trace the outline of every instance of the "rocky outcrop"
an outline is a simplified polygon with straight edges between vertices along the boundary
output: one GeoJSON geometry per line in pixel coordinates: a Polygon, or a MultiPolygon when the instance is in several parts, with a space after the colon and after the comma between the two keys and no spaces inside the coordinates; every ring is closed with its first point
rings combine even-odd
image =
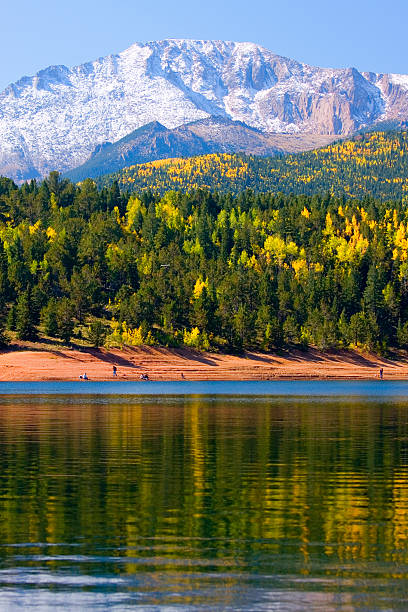
{"type": "MultiPolygon", "coordinates": [[[[403,121],[408,119],[408,75],[361,73],[354,68],[340,69],[317,68],[279,56],[255,44],[213,41],[166,40],[141,44],[137,43],[118,55],[110,56],[77,67],[53,66],[41,71],[33,77],[24,77],[0,94],[0,172],[18,180],[47,174],[51,170],[67,171],[85,162],[97,146],[105,142],[116,142],[141,127],[155,121],[170,130],[198,120],[216,116],[229,120],[241,122],[264,133],[347,135],[365,126],[369,127],[379,121],[403,121]]],[[[177,142],[170,139],[167,145],[177,147],[177,142]]]]}

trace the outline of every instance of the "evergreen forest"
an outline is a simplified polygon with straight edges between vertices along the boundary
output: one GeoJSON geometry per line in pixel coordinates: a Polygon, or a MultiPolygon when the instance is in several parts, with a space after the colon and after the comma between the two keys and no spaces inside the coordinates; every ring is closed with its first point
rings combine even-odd
{"type": "Polygon", "coordinates": [[[223,154],[212,154],[195,157],[160,160],[128,167],[121,171],[98,179],[99,186],[107,186],[117,181],[121,189],[139,192],[151,190],[162,195],[169,190],[180,190],[187,192],[193,189],[202,188],[236,195],[249,188],[258,192],[279,192],[311,195],[328,192],[334,195],[344,195],[348,198],[362,199],[368,194],[380,200],[401,199],[408,204],[408,132],[404,131],[388,132],[371,132],[356,135],[350,140],[341,141],[313,151],[276,157],[263,157],[223,154]]]}
{"type": "Polygon", "coordinates": [[[0,301],[2,343],[14,335],[21,339],[54,338],[67,343],[82,339],[96,346],[150,345],[185,346],[208,350],[239,351],[249,349],[274,350],[283,348],[315,346],[324,350],[337,347],[361,347],[376,351],[386,351],[388,347],[408,348],[408,213],[403,200],[388,201],[367,196],[360,200],[328,193],[321,195],[288,194],[247,190],[236,195],[205,190],[127,193],[120,190],[117,182],[99,189],[89,178],[77,186],[53,171],[43,182],[32,181],[19,187],[7,178],[0,179],[0,301]]]}

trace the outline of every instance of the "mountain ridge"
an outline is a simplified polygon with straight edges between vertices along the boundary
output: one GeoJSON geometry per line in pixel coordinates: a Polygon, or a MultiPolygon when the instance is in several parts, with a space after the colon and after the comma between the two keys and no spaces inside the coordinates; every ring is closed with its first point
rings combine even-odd
{"type": "Polygon", "coordinates": [[[277,133],[347,135],[380,121],[404,121],[408,119],[408,75],[361,72],[354,68],[342,69],[319,68],[278,55],[254,43],[168,39],[135,44],[117,55],[111,55],[71,68],[64,66],[51,66],[8,86],[0,95],[0,172],[20,181],[45,175],[51,170],[67,171],[85,162],[97,146],[107,141],[116,142],[142,126],[156,120],[170,130],[213,115],[241,122],[262,132],[277,133]]]}
{"type": "Polygon", "coordinates": [[[213,192],[239,194],[248,188],[257,193],[267,192],[300,195],[331,194],[348,198],[363,199],[369,195],[382,201],[395,200],[408,204],[408,131],[370,132],[364,134],[357,134],[351,139],[338,141],[316,150],[277,157],[262,157],[234,154],[217,153],[189,158],[172,158],[131,166],[121,171],[96,179],[97,185],[106,187],[117,181],[121,190],[135,193],[152,192],[161,195],[168,191],[190,192],[196,189],[205,189],[213,192]]]}
{"type": "Polygon", "coordinates": [[[269,134],[248,126],[242,122],[234,121],[219,117],[208,117],[169,130],[157,121],[144,125],[115,143],[103,143],[97,146],[91,156],[84,164],[65,173],[64,176],[75,182],[90,178],[95,178],[121,170],[131,165],[173,157],[186,157],[214,153],[243,153],[264,156],[271,156],[278,153],[295,152],[301,150],[308,150],[330,143],[334,137],[318,135],[303,135],[269,134]]]}

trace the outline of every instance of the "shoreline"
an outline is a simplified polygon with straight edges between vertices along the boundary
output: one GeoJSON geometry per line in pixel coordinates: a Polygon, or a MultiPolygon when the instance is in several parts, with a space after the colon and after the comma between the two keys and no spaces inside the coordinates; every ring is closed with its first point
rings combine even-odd
{"type": "Polygon", "coordinates": [[[401,353],[389,358],[347,350],[324,352],[311,349],[305,352],[294,350],[283,354],[250,352],[239,355],[208,353],[185,349],[170,349],[158,347],[128,347],[121,349],[104,349],[55,347],[49,348],[16,345],[0,352],[0,382],[69,381],[80,380],[79,376],[85,372],[91,381],[103,381],[140,380],[140,374],[147,373],[152,381],[178,380],[197,381],[223,380],[227,381],[294,380],[379,380],[379,369],[383,367],[385,380],[408,380],[408,355],[401,353]],[[113,376],[113,365],[117,367],[117,377],[113,376]]]}

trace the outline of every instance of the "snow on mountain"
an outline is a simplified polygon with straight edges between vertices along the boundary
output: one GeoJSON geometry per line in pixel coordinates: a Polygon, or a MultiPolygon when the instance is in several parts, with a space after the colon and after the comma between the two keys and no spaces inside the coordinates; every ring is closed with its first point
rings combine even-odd
{"type": "Polygon", "coordinates": [[[72,68],[52,66],[9,86],[0,95],[0,172],[19,180],[44,175],[54,169],[65,171],[86,161],[99,143],[117,141],[141,126],[157,120],[168,129],[211,116],[218,116],[241,121],[264,132],[326,134],[348,134],[363,126],[389,119],[404,120],[408,118],[408,76],[361,73],[355,69],[329,69],[313,67],[277,55],[255,44],[217,41],[165,40],[142,44],[138,42],[123,52],[72,68]]]}

